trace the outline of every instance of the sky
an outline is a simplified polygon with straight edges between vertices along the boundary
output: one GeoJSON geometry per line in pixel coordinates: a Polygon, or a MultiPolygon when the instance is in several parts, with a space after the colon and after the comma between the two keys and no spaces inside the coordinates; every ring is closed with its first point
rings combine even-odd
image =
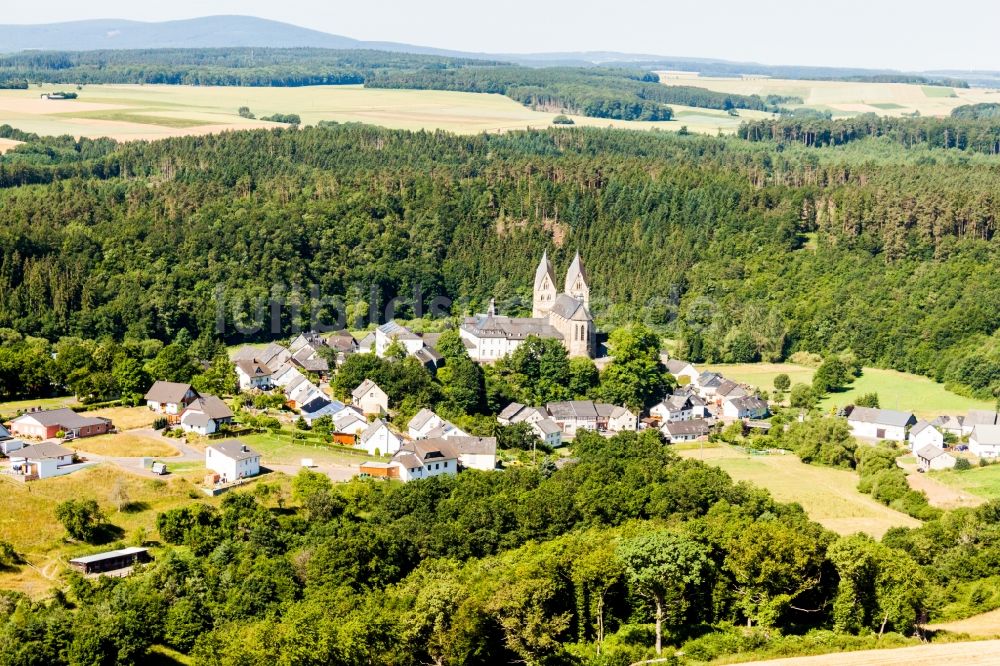
{"type": "Polygon", "coordinates": [[[844,66],[912,70],[947,69],[1000,69],[1000,53],[994,33],[1000,17],[1000,4],[995,0],[905,0],[797,0],[748,0],[677,1],[509,0],[490,3],[465,0],[302,0],[282,3],[271,0],[172,0],[163,4],[130,0],[48,0],[42,3],[5,2],[0,23],[39,23],[98,18],[119,18],[149,21],[189,18],[212,14],[243,14],[278,20],[358,39],[403,42],[465,51],[513,53],[600,50],[673,56],[707,57],[772,64],[844,66]]]}

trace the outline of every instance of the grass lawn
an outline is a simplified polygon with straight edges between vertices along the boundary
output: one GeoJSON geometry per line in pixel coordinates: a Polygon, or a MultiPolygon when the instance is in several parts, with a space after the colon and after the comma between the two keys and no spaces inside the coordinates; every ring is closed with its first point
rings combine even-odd
{"type": "Polygon", "coordinates": [[[931,472],[930,477],[950,486],[987,499],[992,499],[1000,497],[1000,465],[996,464],[985,467],[975,467],[971,469],[962,471],[948,470],[931,472]]]}
{"type": "Polygon", "coordinates": [[[108,521],[121,529],[123,541],[129,542],[140,528],[146,531],[146,539],[156,539],[155,520],[158,512],[190,502],[194,493],[203,501],[210,501],[198,492],[195,484],[202,476],[200,471],[185,475],[178,474],[158,479],[151,479],[132,474],[112,465],[99,465],[66,476],[32,482],[27,484],[0,477],[0,539],[10,542],[30,564],[12,572],[0,572],[0,588],[20,590],[38,598],[60,583],[58,577],[70,558],[116,547],[113,542],[104,546],[93,546],[66,542],[64,529],[54,516],[56,505],[68,499],[96,499],[106,514],[108,521]],[[112,490],[119,481],[123,483],[134,510],[119,513],[110,498],[112,490]]]}
{"type": "Polygon", "coordinates": [[[143,405],[138,407],[113,407],[96,410],[86,413],[87,416],[97,416],[111,419],[119,431],[130,430],[140,428],[150,428],[158,415],[143,405]]]}
{"type": "Polygon", "coordinates": [[[718,372],[727,378],[738,382],[753,385],[763,390],[774,391],[773,381],[778,374],[787,374],[793,386],[798,383],[811,383],[814,369],[790,363],[752,363],[750,364],[723,364],[698,366],[699,370],[706,370],[718,372]]]}
{"type": "Polygon", "coordinates": [[[794,455],[751,456],[729,446],[724,445],[714,448],[679,450],[680,455],[720,467],[736,480],[749,482],[769,490],[778,501],[800,503],[811,519],[840,534],[863,532],[879,538],[892,526],[919,526],[919,521],[885,506],[856,490],[858,478],[854,472],[804,464],[794,455]]]}
{"type": "Polygon", "coordinates": [[[161,439],[138,433],[124,432],[120,433],[80,439],[67,442],[67,446],[85,455],[89,454],[113,457],[143,457],[166,458],[181,455],[177,449],[161,439]]]}
{"type": "Polygon", "coordinates": [[[921,87],[924,94],[929,98],[952,98],[957,97],[955,90],[953,88],[942,86],[933,86],[925,85],[921,87]]]}
{"type": "Polygon", "coordinates": [[[11,418],[15,416],[20,412],[33,407],[40,407],[44,409],[55,409],[70,406],[77,405],[78,401],[75,396],[62,396],[64,397],[46,398],[38,398],[26,400],[4,402],[0,402],[0,416],[7,418],[11,418]]]}
{"type": "MultiPolygon", "coordinates": [[[[357,466],[361,463],[374,458],[362,450],[346,450],[323,444],[315,440],[292,443],[287,435],[291,432],[286,430],[280,435],[269,433],[261,433],[242,436],[241,441],[262,454],[262,464],[299,465],[303,458],[310,458],[317,464],[357,466]]],[[[384,455],[380,460],[389,460],[384,455]]]]}
{"type": "Polygon", "coordinates": [[[926,377],[885,369],[865,368],[861,377],[855,380],[847,391],[830,395],[820,403],[820,407],[824,412],[851,404],[857,396],[871,392],[878,393],[881,407],[885,409],[895,409],[914,412],[918,418],[930,419],[941,414],[963,415],[970,409],[995,409],[994,402],[963,397],[949,391],[944,386],[926,377]]]}

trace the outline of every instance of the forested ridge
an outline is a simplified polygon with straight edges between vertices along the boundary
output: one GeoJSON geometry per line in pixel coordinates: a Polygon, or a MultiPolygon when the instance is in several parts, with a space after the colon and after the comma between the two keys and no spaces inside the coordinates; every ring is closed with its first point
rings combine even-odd
{"type": "Polygon", "coordinates": [[[562,266],[579,247],[593,280],[594,312],[605,329],[639,318],[682,340],[682,353],[696,361],[779,360],[800,349],[820,353],[852,350],[867,363],[925,374],[986,397],[1000,384],[1000,350],[993,332],[1000,326],[996,188],[998,165],[987,157],[953,159],[953,153],[929,151],[914,161],[901,148],[886,162],[884,144],[872,144],[872,156],[799,148],[777,152],[768,144],[658,133],[571,129],[467,137],[346,125],[298,130],[256,131],[109,146],[50,140],[12,150],[0,160],[0,183],[39,182],[43,184],[0,190],[0,325],[28,335],[173,339],[182,327],[196,337],[215,334],[218,286],[226,299],[226,343],[240,342],[230,304],[267,297],[275,284],[317,288],[362,312],[373,287],[381,304],[421,287],[425,308],[437,294],[455,299],[454,315],[481,309],[492,296],[510,314],[527,311],[534,268],[543,248],[562,266]],[[69,151],[76,161],[62,161],[56,148],[69,151]]]}

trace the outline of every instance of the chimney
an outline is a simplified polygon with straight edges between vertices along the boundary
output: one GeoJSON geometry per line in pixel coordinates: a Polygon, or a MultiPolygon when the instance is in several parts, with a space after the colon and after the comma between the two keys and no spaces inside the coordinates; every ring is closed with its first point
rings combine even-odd
{"type": "Polygon", "coordinates": [[[492,317],[496,317],[496,311],[495,298],[491,298],[489,302],[488,316],[492,317]]]}

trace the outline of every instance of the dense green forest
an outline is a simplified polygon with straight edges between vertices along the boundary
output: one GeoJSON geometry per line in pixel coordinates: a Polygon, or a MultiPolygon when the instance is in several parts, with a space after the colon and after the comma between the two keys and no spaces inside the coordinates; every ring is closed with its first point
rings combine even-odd
{"type": "Polygon", "coordinates": [[[0,80],[27,81],[34,83],[115,84],[175,84],[241,86],[294,86],[360,84],[374,71],[388,69],[444,68],[494,64],[487,61],[365,50],[353,50],[250,48],[190,49],[106,50],[76,52],[30,52],[0,55],[0,80]]]}
{"type": "Polygon", "coordinates": [[[964,150],[994,155],[1000,153],[1000,124],[984,109],[968,105],[955,110],[967,109],[948,118],[900,118],[867,114],[846,118],[833,119],[786,117],[780,119],[745,121],[737,132],[738,137],[751,141],[770,141],[782,144],[796,143],[812,147],[838,146],[870,137],[884,137],[906,147],[923,147],[964,150]]]}
{"type": "Polygon", "coordinates": [[[432,70],[428,69],[376,73],[365,82],[367,87],[450,90],[504,94],[524,104],[537,108],[564,110],[589,116],[636,120],[668,120],[672,117],[668,103],[718,109],[741,108],[777,112],[777,104],[790,100],[783,97],[765,99],[758,96],[722,93],[691,86],[663,86],[656,74],[619,68],[567,68],[559,67],[536,69],[517,67],[466,67],[452,70],[432,70]]]}
{"type": "Polygon", "coordinates": [[[978,103],[959,106],[952,110],[951,115],[952,118],[975,120],[986,119],[995,119],[1000,118],[1000,103],[978,103]]]}
{"type": "MultiPolygon", "coordinates": [[[[150,645],[165,644],[207,665],[324,664],[627,664],[681,648],[686,659],[703,661],[732,654],[774,656],[840,649],[917,644],[915,626],[990,601],[997,547],[996,504],[954,511],[917,529],[893,529],[880,544],[862,534],[840,538],[807,519],[799,506],[778,504],[765,491],[732,482],[724,472],[697,461],[679,459],[653,430],[606,439],[590,432],[579,435],[574,446],[576,461],[559,469],[550,464],[491,473],[471,471],[399,485],[365,481],[333,485],[324,475],[304,470],[293,480],[291,498],[275,484],[258,481],[252,492],[229,492],[218,509],[197,501],[158,515],[158,536],[169,548],[154,564],[130,577],[89,580],[73,574],[67,590],[42,603],[12,593],[0,593],[0,665],[144,663],[150,645]]],[[[83,498],[64,507],[64,513],[88,516],[99,526],[83,498]]],[[[17,567],[17,553],[5,548],[3,566],[17,567]]]]}
{"type": "Polygon", "coordinates": [[[866,363],[923,373],[988,398],[1000,383],[999,311],[1000,277],[995,239],[1000,203],[995,193],[999,167],[991,158],[958,151],[910,151],[881,142],[851,144],[855,151],[786,147],[730,139],[574,128],[469,137],[343,125],[297,130],[256,131],[123,145],[50,139],[21,146],[0,158],[0,326],[52,340],[67,336],[173,340],[179,330],[212,337],[221,321],[226,342],[286,336],[293,322],[289,313],[278,332],[246,330],[261,299],[277,294],[309,306],[311,285],[323,298],[340,297],[355,326],[355,317],[400,296],[399,317],[422,314],[438,294],[454,300],[453,316],[482,309],[491,296],[511,314],[530,310],[531,275],[544,247],[561,267],[579,247],[593,280],[593,309],[605,329],[639,319],[682,340],[682,353],[695,361],[779,360],[798,350],[855,353],[866,363]],[[411,300],[419,285],[421,312],[411,300]]]}

